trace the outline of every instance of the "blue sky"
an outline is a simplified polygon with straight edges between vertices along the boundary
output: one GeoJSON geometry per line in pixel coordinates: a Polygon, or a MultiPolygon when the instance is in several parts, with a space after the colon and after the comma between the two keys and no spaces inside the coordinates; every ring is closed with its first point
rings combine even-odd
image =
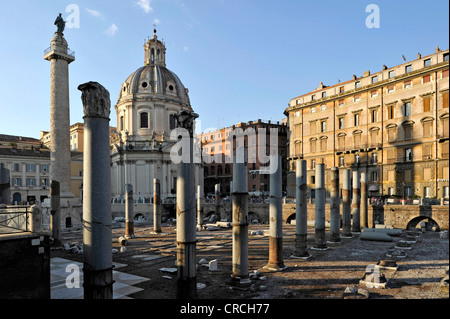
{"type": "MultiPolygon", "coordinates": [[[[88,81],[97,81],[110,91],[112,105],[116,103],[122,82],[144,62],[143,40],[153,35],[153,24],[157,23],[158,37],[167,43],[167,67],[178,75],[190,92],[191,105],[200,116],[202,131],[257,119],[277,121],[281,119],[290,99],[313,90],[322,82],[327,86],[350,79],[354,73],[360,77],[365,70],[380,71],[384,64],[389,67],[402,63],[402,55],[413,61],[419,52],[424,55],[433,53],[437,44],[442,49],[449,48],[449,4],[447,0],[414,1],[410,0],[341,0],[281,0],[277,1],[255,0],[125,0],[118,1],[94,0],[17,0],[2,3],[0,11],[0,133],[39,138],[39,130],[49,130],[50,63],[43,59],[43,51],[47,48],[56,29],[53,22],[60,11],[66,20],[72,12],[69,5],[79,8],[79,27],[67,28],[64,33],[70,48],[76,52],[76,61],[70,65],[70,89],[71,123],[83,122],[81,96],[77,86],[88,81]],[[366,18],[372,13],[365,10],[369,4],[376,4],[380,11],[380,28],[366,28],[366,18]]],[[[111,124],[116,126],[116,114],[112,106],[111,124]]]]}

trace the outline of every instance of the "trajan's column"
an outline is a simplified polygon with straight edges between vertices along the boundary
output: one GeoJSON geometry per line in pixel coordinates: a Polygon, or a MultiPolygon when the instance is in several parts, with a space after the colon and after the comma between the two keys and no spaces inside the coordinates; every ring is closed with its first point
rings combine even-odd
{"type": "Polygon", "coordinates": [[[70,142],[70,121],[69,98],[69,80],[68,65],[75,60],[74,54],[68,49],[68,45],[63,35],[65,23],[60,14],[54,22],[58,29],[51,41],[51,46],[45,52],[44,59],[51,62],[50,125],[50,130],[51,142],[50,146],[51,152],[51,180],[60,182],[60,195],[62,206],[66,204],[69,198],[75,198],[71,191],[71,172],[70,167],[71,163],[70,142]]]}

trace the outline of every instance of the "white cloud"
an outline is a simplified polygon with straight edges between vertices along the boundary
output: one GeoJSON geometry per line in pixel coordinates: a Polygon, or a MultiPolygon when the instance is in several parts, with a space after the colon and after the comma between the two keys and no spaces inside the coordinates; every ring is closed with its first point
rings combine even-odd
{"type": "Polygon", "coordinates": [[[160,23],[160,20],[156,18],[154,18],[153,22],[156,26],[157,25],[160,23]]]}
{"type": "Polygon", "coordinates": [[[113,23],[109,28],[105,30],[105,33],[109,36],[111,37],[115,35],[118,30],[118,27],[113,23]]]}
{"type": "Polygon", "coordinates": [[[92,9],[86,8],[86,11],[91,14],[91,15],[95,17],[104,19],[104,18],[103,14],[98,11],[92,9]]]}
{"type": "Polygon", "coordinates": [[[184,51],[188,51],[188,46],[184,46],[183,49],[184,51]]]}
{"type": "Polygon", "coordinates": [[[145,13],[149,13],[149,12],[153,11],[153,7],[152,9],[150,5],[150,0],[140,0],[136,3],[144,10],[145,13]]]}

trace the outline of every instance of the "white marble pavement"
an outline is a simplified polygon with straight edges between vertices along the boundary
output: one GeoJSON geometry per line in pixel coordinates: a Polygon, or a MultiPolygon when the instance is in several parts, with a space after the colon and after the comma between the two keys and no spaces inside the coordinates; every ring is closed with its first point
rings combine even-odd
{"type": "MultiPolygon", "coordinates": [[[[83,278],[82,263],[56,257],[57,258],[51,258],[51,263],[50,267],[51,273],[51,299],[83,299],[83,278]],[[72,285],[73,287],[76,282],[77,275],[76,271],[78,271],[79,277],[79,287],[68,288],[72,285]],[[69,285],[65,282],[68,281],[69,285]]],[[[127,265],[116,263],[114,263],[113,276],[114,283],[113,286],[113,299],[132,299],[129,295],[144,289],[135,287],[133,285],[150,279],[118,271],[116,270],[127,265]]]]}

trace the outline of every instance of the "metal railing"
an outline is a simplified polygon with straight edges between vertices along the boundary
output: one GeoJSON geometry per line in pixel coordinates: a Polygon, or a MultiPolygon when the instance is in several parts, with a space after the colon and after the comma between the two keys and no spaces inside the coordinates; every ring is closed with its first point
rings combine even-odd
{"type": "Polygon", "coordinates": [[[5,208],[0,208],[0,234],[8,234],[15,233],[26,232],[30,231],[30,220],[31,216],[29,206],[8,206],[5,208]]]}

